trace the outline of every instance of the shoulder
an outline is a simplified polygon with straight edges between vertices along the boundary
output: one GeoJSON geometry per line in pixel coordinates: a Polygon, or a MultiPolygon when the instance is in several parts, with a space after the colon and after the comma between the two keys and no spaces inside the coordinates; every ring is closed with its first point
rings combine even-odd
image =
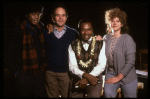
{"type": "Polygon", "coordinates": [[[70,26],[65,25],[67,29],[68,30],[76,33],[79,34],[77,30],[74,28],[68,27],[70,26]]]}
{"type": "Polygon", "coordinates": [[[46,30],[44,27],[43,31],[44,37],[47,38],[48,34],[47,28],[46,30]]]}
{"type": "Polygon", "coordinates": [[[79,34],[77,30],[73,28],[70,28],[70,27],[66,25],[67,31],[66,31],[69,37],[72,41],[78,38],[79,36],[79,34]]]}
{"type": "Polygon", "coordinates": [[[105,34],[103,37],[103,40],[107,40],[108,39],[110,35],[109,34],[105,34]]]}
{"type": "Polygon", "coordinates": [[[128,38],[133,38],[128,34],[122,34],[123,37],[128,38]]]}
{"type": "Polygon", "coordinates": [[[124,38],[124,40],[129,42],[134,40],[133,39],[129,34],[122,34],[122,38],[124,38]]]}
{"type": "Polygon", "coordinates": [[[44,23],[40,22],[39,21],[39,25],[41,26],[42,29],[44,27],[44,23]]]}
{"type": "Polygon", "coordinates": [[[79,40],[80,39],[75,39],[75,40],[71,42],[72,45],[77,44],[77,43],[79,40]]]}
{"type": "Polygon", "coordinates": [[[103,45],[103,40],[97,41],[96,39],[96,45],[97,45],[99,49],[101,49],[103,45]]]}
{"type": "Polygon", "coordinates": [[[131,48],[129,49],[134,48],[135,49],[136,48],[136,44],[133,39],[129,34],[122,34],[122,38],[119,39],[121,39],[123,44],[124,44],[126,48],[131,48]]]}
{"type": "Polygon", "coordinates": [[[120,38],[122,41],[123,47],[124,45],[125,50],[127,53],[136,52],[136,44],[133,39],[129,34],[122,34],[122,38],[120,38]]]}
{"type": "Polygon", "coordinates": [[[70,44],[74,52],[76,49],[76,47],[79,39],[75,39],[75,40],[70,43],[72,44],[70,44]]]}
{"type": "Polygon", "coordinates": [[[105,34],[103,37],[103,41],[106,42],[110,39],[110,35],[109,34],[105,34]]]}

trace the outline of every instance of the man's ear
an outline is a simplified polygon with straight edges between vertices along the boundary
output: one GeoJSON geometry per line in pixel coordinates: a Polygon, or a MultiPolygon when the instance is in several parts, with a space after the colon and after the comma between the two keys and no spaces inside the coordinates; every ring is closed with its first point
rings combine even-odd
{"type": "Polygon", "coordinates": [[[48,25],[46,25],[46,26],[48,30],[48,25]]]}

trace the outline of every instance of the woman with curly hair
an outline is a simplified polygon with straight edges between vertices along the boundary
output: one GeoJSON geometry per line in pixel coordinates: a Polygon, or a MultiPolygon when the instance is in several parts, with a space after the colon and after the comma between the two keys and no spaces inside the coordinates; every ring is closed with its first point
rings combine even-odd
{"type": "Polygon", "coordinates": [[[105,13],[105,23],[107,24],[107,28],[106,30],[107,34],[103,37],[103,39],[106,43],[106,47],[105,49],[107,60],[106,72],[105,76],[106,74],[105,80],[106,78],[104,89],[106,98],[115,98],[117,93],[118,88],[121,87],[122,89],[124,98],[128,98],[126,97],[132,98],[136,98],[137,96],[136,91],[137,93],[137,83],[138,85],[137,77],[134,65],[135,65],[135,61],[136,45],[134,41],[130,35],[128,33],[127,21],[127,17],[126,13],[118,8],[112,8],[114,9],[107,10],[105,13]]]}

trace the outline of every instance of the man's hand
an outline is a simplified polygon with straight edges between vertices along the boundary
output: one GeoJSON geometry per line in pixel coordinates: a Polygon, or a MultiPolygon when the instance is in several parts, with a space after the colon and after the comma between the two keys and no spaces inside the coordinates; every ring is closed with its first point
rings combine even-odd
{"type": "Polygon", "coordinates": [[[96,36],[95,36],[97,41],[99,41],[103,39],[100,35],[96,36]]]}
{"type": "Polygon", "coordinates": [[[79,83],[79,87],[83,89],[84,88],[85,88],[88,83],[87,79],[86,78],[82,78],[82,79],[78,81],[75,85],[78,85],[79,83]]]}
{"type": "Polygon", "coordinates": [[[48,24],[46,27],[48,31],[49,35],[53,30],[53,25],[52,24],[48,24]]]}
{"type": "Polygon", "coordinates": [[[99,79],[94,76],[87,73],[83,73],[83,77],[85,77],[91,85],[96,85],[97,84],[99,79]]]}

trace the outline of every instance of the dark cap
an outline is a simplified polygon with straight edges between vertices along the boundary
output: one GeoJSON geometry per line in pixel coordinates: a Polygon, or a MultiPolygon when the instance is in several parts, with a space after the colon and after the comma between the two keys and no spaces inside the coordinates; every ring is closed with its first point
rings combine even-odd
{"type": "Polygon", "coordinates": [[[32,2],[28,4],[25,10],[26,14],[26,15],[33,12],[38,12],[43,13],[44,7],[44,6],[39,3],[33,2],[32,2]]]}

